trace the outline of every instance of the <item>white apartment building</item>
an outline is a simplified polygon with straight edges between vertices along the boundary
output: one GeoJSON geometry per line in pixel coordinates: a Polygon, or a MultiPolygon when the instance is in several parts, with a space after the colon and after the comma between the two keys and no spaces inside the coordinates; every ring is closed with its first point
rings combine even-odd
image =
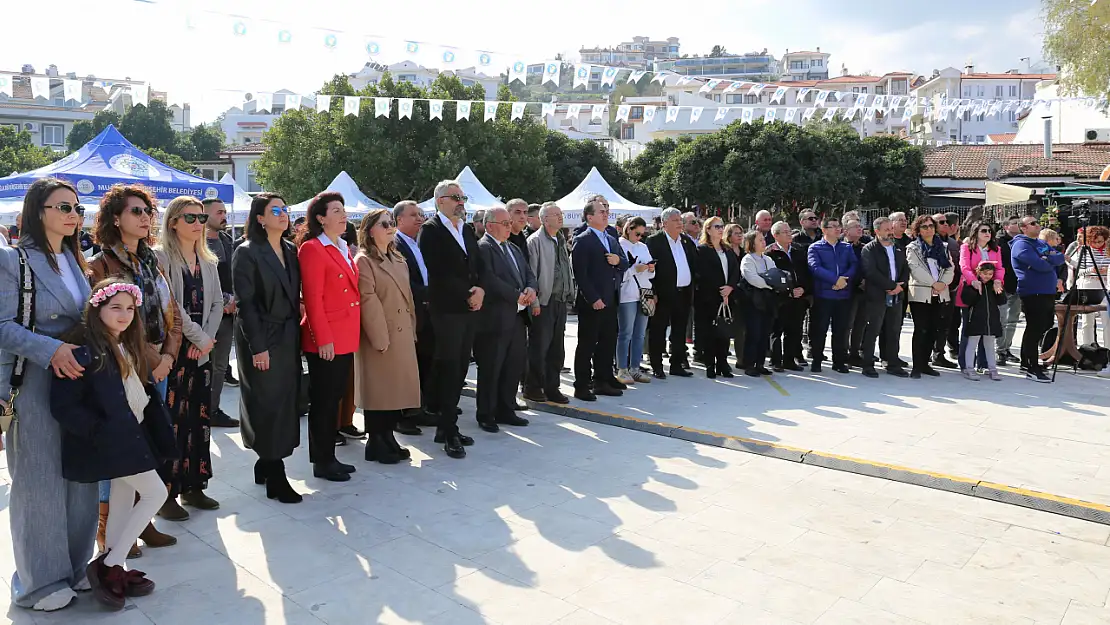
{"type": "Polygon", "coordinates": [[[556,103],[555,114],[551,116],[546,116],[541,120],[548,129],[560,132],[573,139],[609,140],[610,114],[607,100],[600,100],[579,101],[564,103],[556,103]],[[593,113],[595,105],[603,107],[599,117],[594,117],[593,113]],[[578,106],[578,114],[567,116],[570,109],[578,106]]]}
{"type": "MultiPolygon", "coordinates": [[[[1053,144],[1110,143],[1110,118],[1105,111],[1081,101],[1069,100],[1062,100],[1049,103],[1043,103],[1033,108],[1025,118],[1019,121],[1019,127],[1012,141],[1014,143],[1029,143],[1044,144],[1044,117],[1052,119],[1051,140],[1053,144]]],[[[1035,100],[1053,100],[1061,97],[1056,81],[1045,81],[1038,83],[1035,100]]]]}
{"type": "MultiPolygon", "coordinates": [[[[269,109],[264,109],[258,94],[247,93],[243,105],[233,107],[224,112],[221,124],[228,146],[260,143],[265,132],[271,128],[275,120],[286,111],[286,95],[296,95],[295,92],[285,89],[281,89],[275,92],[265,94],[270,100],[269,109]]],[[[301,108],[315,108],[314,94],[303,94],[301,98],[301,108]]]]}
{"type": "MultiPolygon", "coordinates": [[[[31,65],[24,65],[19,72],[0,72],[0,76],[11,82],[12,95],[0,94],[0,123],[30,133],[33,143],[61,152],[66,150],[66,140],[73,125],[79,121],[91,121],[97,112],[107,108],[122,114],[131,104],[130,90],[132,86],[146,86],[146,82],[127,79],[103,79],[91,75],[81,78],[74,72],[61,74],[56,66],[50,65],[44,73],[37,73],[31,65]],[[65,99],[64,80],[81,80],[80,99],[65,99]],[[34,97],[31,85],[33,79],[47,79],[49,97],[34,97]]],[[[189,105],[171,105],[174,116],[172,123],[176,130],[191,129],[189,105]]],[[[165,93],[149,92],[150,99],[165,99],[165,93]]]]}
{"type": "Polygon", "coordinates": [[[644,52],[640,50],[596,47],[590,48],[583,47],[579,51],[580,59],[582,63],[614,67],[625,67],[635,69],[647,69],[647,63],[644,52]]]}
{"type": "MultiPolygon", "coordinates": [[[[356,91],[360,90],[371,84],[377,84],[387,70],[395,82],[408,82],[419,87],[429,87],[441,73],[438,69],[424,67],[414,62],[406,60],[386,66],[368,61],[361,70],[348,76],[349,82],[356,91]]],[[[500,82],[500,76],[488,76],[477,71],[474,67],[448,71],[460,79],[463,85],[468,87],[478,84],[482,86],[488,100],[495,100],[500,82]]]]}
{"type": "MultiPolygon", "coordinates": [[[[974,66],[967,66],[964,71],[951,67],[941,70],[913,90],[912,95],[929,100],[934,111],[939,109],[942,101],[952,103],[958,100],[1013,101],[1034,99],[1039,84],[1043,81],[1054,81],[1056,74],[1027,74],[1013,70],[998,74],[974,72],[974,66]]],[[[965,110],[961,115],[951,114],[946,119],[924,118],[923,109],[919,108],[911,121],[910,136],[915,140],[973,143],[986,143],[991,135],[1000,135],[1018,132],[1019,122],[1018,112],[1015,108],[992,115],[985,113],[976,114],[971,110],[965,110]]]]}
{"type": "Polygon", "coordinates": [[[644,61],[648,64],[657,59],[675,58],[679,57],[680,41],[678,37],[670,37],[665,40],[653,40],[648,37],[640,36],[633,36],[632,41],[619,43],[617,49],[622,51],[643,53],[644,61]]]}
{"type": "Polygon", "coordinates": [[[785,81],[829,80],[829,59],[831,55],[817,47],[815,51],[798,51],[792,52],[788,49],[781,60],[780,65],[780,80],[785,81]]]}

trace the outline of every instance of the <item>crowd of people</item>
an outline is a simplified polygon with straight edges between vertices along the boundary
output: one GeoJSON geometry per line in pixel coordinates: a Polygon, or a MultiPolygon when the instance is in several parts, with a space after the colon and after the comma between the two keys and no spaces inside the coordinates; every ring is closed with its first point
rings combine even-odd
{"type": "MultiPolygon", "coordinates": [[[[124,560],[141,556],[137,540],[154,549],[177,542],[153,526],[152,517],[176,522],[221,505],[204,492],[216,473],[210,450],[212,427],[241,427],[243,444],[257,455],[253,476],[269,498],[292,505],[303,500],[287,479],[285,462],[300,444],[300,418],[307,412],[308,452],[314,478],[346,482],[357,467],[337,460],[336,445],[365,438],[365,460],[394,465],[412,456],[394,434],[417,435],[430,426],[448,458],[464,458],[475,441],[459,428],[460,398],[471,361],[477,364],[476,422],[484,432],[529,425],[516,394],[532,401],[568,404],[562,389],[568,316],[578,318],[572,373],[574,398],[585,402],[622,394],[629,386],[693,374],[692,361],[704,365],[706,377],[766,376],[785,371],[821,372],[831,329],[831,371],[907,377],[938,376],[937,368],[960,368],[969,380],[1000,379],[997,368],[1016,360],[1031,380],[1047,381],[1038,340],[1052,326],[1056,297],[1069,278],[1082,288],[1107,273],[1106,228],[1089,227],[1084,235],[1091,257],[1056,249],[1060,242],[1032,216],[1008,220],[997,237],[991,225],[977,222],[962,230],[955,214],[880,217],[867,237],[858,214],[822,217],[803,209],[798,231],[761,210],[752,229],[668,207],[650,224],[641,217],[620,217],[610,226],[610,207],[602,195],[586,199],[581,228],[569,233],[559,204],[514,201],[467,218],[467,197],[457,181],[443,181],[434,188],[435,215],[427,218],[414,201],[368,212],[355,227],[338,192],[323,192],[311,199],[303,222],[293,224],[284,197],[266,192],[255,195],[240,239],[226,233],[226,207],[219,201],[180,197],[168,202],[157,229],[158,200],[142,186],[116,185],[101,200],[90,244],[83,243],[83,212],[75,188],[63,181],[43,178],[27,191],[15,245],[0,246],[0,378],[11,387],[2,421],[12,482],[9,506],[16,567],[12,588],[14,604],[37,610],[61,610],[83,589],[114,610],[154,589],[154,583],[124,560]],[[239,421],[219,408],[224,384],[240,384],[239,421]],[[900,359],[899,341],[907,310],[913,320],[912,364],[900,359]],[[1027,317],[1019,358],[1009,353],[1020,311],[1027,317]],[[362,409],[365,432],[353,424],[355,409],[362,409]],[[233,345],[239,380],[228,368],[233,345]]],[[[1093,337],[1097,319],[1086,318],[1083,331],[1093,337]]]]}

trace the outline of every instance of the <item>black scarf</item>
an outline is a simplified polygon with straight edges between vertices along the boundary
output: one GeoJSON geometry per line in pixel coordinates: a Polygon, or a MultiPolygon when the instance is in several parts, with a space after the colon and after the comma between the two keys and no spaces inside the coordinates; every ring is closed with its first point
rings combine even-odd
{"type": "Polygon", "coordinates": [[[925,241],[923,237],[919,236],[919,240],[926,259],[934,259],[940,269],[948,269],[951,265],[951,258],[949,255],[947,246],[944,240],[939,236],[934,236],[934,240],[931,246],[925,241]]]}
{"type": "Polygon", "coordinates": [[[104,249],[104,253],[111,255],[130,273],[130,277],[143,293],[143,304],[140,311],[147,334],[147,341],[153,345],[161,345],[166,340],[166,318],[165,309],[168,303],[163,301],[163,292],[168,292],[168,286],[159,268],[157,258],[151,248],[144,242],[140,241],[137,252],[131,252],[121,244],[104,249]]]}

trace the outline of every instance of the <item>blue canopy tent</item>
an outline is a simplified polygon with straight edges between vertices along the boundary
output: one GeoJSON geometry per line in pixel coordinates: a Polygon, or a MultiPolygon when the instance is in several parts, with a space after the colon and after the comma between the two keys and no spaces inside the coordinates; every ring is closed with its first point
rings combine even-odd
{"type": "Polygon", "coordinates": [[[79,150],[54,163],[35,170],[0,178],[0,203],[11,205],[21,201],[27,190],[35,180],[45,177],[56,177],[72,183],[77,189],[83,203],[91,209],[113,184],[142,184],[150,189],[162,203],[183,194],[200,198],[218,198],[231,206],[235,198],[233,185],[212,181],[174,169],[147,155],[132,144],[114,127],[110,125],[105,130],[79,150]]]}

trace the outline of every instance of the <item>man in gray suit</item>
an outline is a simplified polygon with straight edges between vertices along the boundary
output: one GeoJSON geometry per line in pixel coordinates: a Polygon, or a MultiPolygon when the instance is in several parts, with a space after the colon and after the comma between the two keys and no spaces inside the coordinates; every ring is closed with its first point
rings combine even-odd
{"type": "Polygon", "coordinates": [[[485,234],[478,243],[479,269],[479,286],[486,292],[474,346],[478,370],[477,419],[480,427],[487,432],[499,432],[499,424],[525,426],[529,421],[516,415],[516,392],[525,358],[525,328],[536,297],[536,280],[522,252],[508,240],[511,233],[512,222],[509,213],[503,207],[487,210],[484,216],[485,234]]]}

